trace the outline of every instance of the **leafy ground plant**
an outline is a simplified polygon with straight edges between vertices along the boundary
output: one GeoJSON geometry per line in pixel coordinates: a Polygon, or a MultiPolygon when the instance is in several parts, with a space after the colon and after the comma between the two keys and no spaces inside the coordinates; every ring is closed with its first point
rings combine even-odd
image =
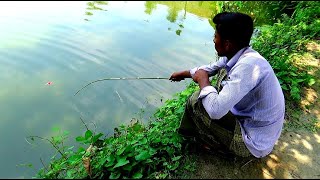
{"type": "Polygon", "coordinates": [[[185,90],[177,94],[175,99],[167,100],[164,106],[158,109],[154,116],[154,120],[145,125],[136,120],[130,125],[122,125],[114,129],[114,136],[104,138],[102,133],[96,134],[88,129],[83,136],[78,136],[75,140],[81,144],[77,151],[72,151],[73,147],[58,147],[57,145],[61,144],[65,136],[61,137],[59,141],[49,141],[60,153],[53,157],[49,165],[44,167],[37,173],[36,178],[108,178],[112,179],[125,178],[170,178],[182,172],[195,170],[194,169],[191,161],[186,161],[185,151],[182,151],[182,143],[184,140],[176,131],[181,117],[184,111],[184,105],[188,96],[198,88],[195,83],[191,83],[185,90]]]}

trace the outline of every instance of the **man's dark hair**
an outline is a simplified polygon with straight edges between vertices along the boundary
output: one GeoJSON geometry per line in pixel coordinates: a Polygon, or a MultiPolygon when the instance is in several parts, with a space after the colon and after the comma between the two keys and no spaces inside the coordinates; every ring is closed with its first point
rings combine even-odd
{"type": "Polygon", "coordinates": [[[237,12],[224,12],[217,14],[213,19],[213,21],[216,25],[216,30],[220,36],[222,40],[229,40],[233,41],[241,47],[241,48],[249,45],[250,41],[253,31],[253,21],[251,17],[249,15],[237,12]]]}

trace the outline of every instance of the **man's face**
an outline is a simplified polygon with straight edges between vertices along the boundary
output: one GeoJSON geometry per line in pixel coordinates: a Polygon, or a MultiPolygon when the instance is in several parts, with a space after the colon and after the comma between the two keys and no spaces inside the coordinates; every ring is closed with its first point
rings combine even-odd
{"type": "Polygon", "coordinates": [[[218,54],[218,56],[226,56],[226,49],[225,44],[221,38],[217,31],[215,31],[214,39],[213,41],[215,45],[215,48],[218,54]]]}

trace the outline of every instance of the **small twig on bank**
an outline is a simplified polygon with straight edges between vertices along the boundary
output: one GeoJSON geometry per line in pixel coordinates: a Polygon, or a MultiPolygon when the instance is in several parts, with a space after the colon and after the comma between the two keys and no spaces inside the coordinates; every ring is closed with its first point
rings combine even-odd
{"type": "Polygon", "coordinates": [[[50,140],[49,139],[38,136],[29,136],[26,138],[39,138],[39,139],[48,141],[59,153],[66,161],[67,159],[65,156],[57,146],[50,140]]]}
{"type": "Polygon", "coordinates": [[[84,125],[87,130],[89,130],[86,124],[80,116],[80,119],[84,125]]]}
{"type": "Polygon", "coordinates": [[[41,157],[40,156],[40,160],[44,168],[48,173],[49,171],[45,165],[41,157]]]}

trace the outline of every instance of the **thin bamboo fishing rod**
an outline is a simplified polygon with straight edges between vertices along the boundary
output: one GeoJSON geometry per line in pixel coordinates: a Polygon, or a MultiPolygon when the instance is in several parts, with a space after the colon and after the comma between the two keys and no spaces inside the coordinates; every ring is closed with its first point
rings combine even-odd
{"type": "Polygon", "coordinates": [[[91,84],[101,81],[108,80],[134,80],[149,79],[165,79],[169,80],[169,78],[159,77],[133,77],[125,78],[127,77],[123,77],[121,78],[105,78],[96,80],[89,83],[83,87],[74,94],[74,96],[76,95],[82,90],[91,84]]]}

